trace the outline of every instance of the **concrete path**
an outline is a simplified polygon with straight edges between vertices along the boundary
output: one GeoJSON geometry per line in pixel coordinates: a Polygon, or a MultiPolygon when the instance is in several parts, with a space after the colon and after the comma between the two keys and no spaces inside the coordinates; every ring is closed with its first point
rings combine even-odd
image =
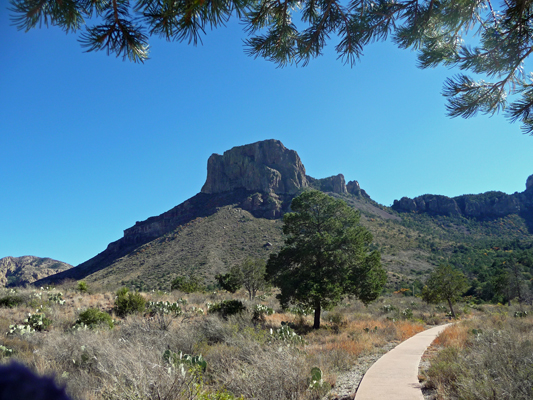
{"type": "Polygon", "coordinates": [[[418,367],[422,356],[427,348],[438,335],[442,331],[451,324],[446,324],[429,329],[418,334],[403,342],[384,355],[375,363],[371,366],[364,376],[356,393],[355,400],[423,400],[420,384],[418,380],[418,367]]]}

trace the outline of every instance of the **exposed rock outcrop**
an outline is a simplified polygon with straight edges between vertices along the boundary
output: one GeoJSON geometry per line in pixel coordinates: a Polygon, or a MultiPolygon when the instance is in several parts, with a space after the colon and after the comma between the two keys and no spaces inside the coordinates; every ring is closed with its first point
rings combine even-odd
{"type": "Polygon", "coordinates": [[[530,211],[533,205],[533,175],[528,178],[526,185],[526,191],[521,193],[516,193],[509,195],[502,192],[493,191],[475,195],[464,195],[452,198],[439,195],[424,195],[412,199],[404,197],[399,200],[395,200],[392,208],[398,211],[405,212],[425,212],[442,215],[454,216],[458,216],[462,215],[467,217],[482,218],[487,218],[502,217],[512,214],[517,214],[530,211]]]}
{"type": "Polygon", "coordinates": [[[527,178],[526,185],[526,191],[532,188],[533,188],[533,175],[531,175],[527,178]]]}
{"type": "Polygon", "coordinates": [[[348,193],[352,194],[359,197],[363,197],[369,199],[370,199],[370,197],[364,190],[360,188],[358,181],[349,181],[347,185],[346,185],[348,193]]]}
{"type": "Polygon", "coordinates": [[[305,169],[296,151],[287,149],[279,140],[266,140],[247,145],[235,147],[221,155],[215,154],[211,155],[208,161],[208,172],[206,181],[200,192],[208,194],[220,193],[242,188],[249,191],[263,192],[267,193],[272,192],[280,194],[295,194],[300,189],[308,186],[306,180],[305,169]]]}

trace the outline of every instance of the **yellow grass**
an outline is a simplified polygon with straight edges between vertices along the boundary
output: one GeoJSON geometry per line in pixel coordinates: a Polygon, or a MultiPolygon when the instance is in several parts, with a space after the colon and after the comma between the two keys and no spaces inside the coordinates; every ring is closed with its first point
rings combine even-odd
{"type": "Polygon", "coordinates": [[[433,345],[438,346],[450,347],[451,346],[458,348],[463,348],[465,347],[468,336],[469,327],[465,324],[455,324],[448,327],[437,337],[433,343],[433,345]]]}

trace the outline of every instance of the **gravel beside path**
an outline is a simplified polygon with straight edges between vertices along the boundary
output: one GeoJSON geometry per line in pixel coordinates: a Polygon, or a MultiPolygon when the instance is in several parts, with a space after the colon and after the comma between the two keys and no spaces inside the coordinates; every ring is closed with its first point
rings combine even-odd
{"type": "Polygon", "coordinates": [[[391,342],[386,345],[375,350],[375,353],[358,357],[356,363],[349,371],[341,372],[337,377],[335,385],[325,398],[322,400],[350,400],[354,399],[355,393],[366,371],[380,358],[386,353],[398,345],[400,342],[391,342]]]}
{"type": "MultiPolygon", "coordinates": [[[[355,398],[355,394],[366,372],[385,354],[398,346],[399,342],[391,342],[370,355],[359,357],[356,364],[349,371],[339,374],[334,388],[330,392],[323,400],[329,399],[338,400],[351,400],[355,398]]],[[[403,342],[402,350],[395,350],[396,357],[392,356],[394,366],[400,366],[399,370],[395,367],[397,372],[384,370],[383,375],[394,374],[389,376],[383,376],[386,382],[396,380],[396,373],[403,375],[403,368],[400,364],[400,360],[404,360],[412,365],[416,375],[420,361],[422,355],[433,339],[428,336],[436,336],[437,331],[441,331],[444,327],[433,327],[434,334],[431,332],[422,332],[418,338],[413,337],[412,344],[406,344],[403,342]],[[427,337],[422,339],[420,336],[427,337]]],[[[402,393],[401,384],[393,390],[398,391],[401,398],[410,399],[411,394],[406,394],[402,393]]],[[[425,392],[423,398],[426,400],[432,399],[431,393],[425,392]]],[[[422,394],[418,388],[419,392],[414,396],[417,398],[422,398],[422,394]]],[[[366,393],[363,397],[368,397],[370,393],[366,393]]],[[[383,387],[381,379],[379,386],[383,387]]],[[[372,394],[370,397],[378,399],[372,394]]],[[[367,385],[370,378],[365,381],[367,385]]],[[[386,358],[391,358],[390,353],[386,358]]],[[[405,385],[411,386],[412,382],[405,385]]],[[[400,381],[394,383],[396,386],[400,381]]],[[[380,360],[380,365],[384,362],[380,360]]]]}

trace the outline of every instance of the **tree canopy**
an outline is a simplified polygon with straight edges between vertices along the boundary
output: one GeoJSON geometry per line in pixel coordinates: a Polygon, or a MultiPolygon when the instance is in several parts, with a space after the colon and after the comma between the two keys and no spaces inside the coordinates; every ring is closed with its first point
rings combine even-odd
{"type": "Polygon", "coordinates": [[[440,264],[430,275],[422,291],[422,298],[429,303],[439,303],[447,300],[453,318],[457,318],[452,306],[469,287],[468,281],[466,277],[462,272],[447,264],[440,264]]]}
{"type": "Polygon", "coordinates": [[[267,276],[274,285],[280,288],[281,293],[277,296],[283,306],[287,306],[291,302],[315,309],[314,328],[319,329],[321,310],[336,305],[345,295],[354,295],[367,304],[378,297],[386,280],[386,274],[381,265],[379,251],[368,251],[372,240],[370,232],[359,224],[359,213],[347,205],[344,201],[333,198],[319,191],[310,190],[304,192],[292,200],[291,207],[293,212],[285,214],[283,221],[283,231],[286,236],[284,247],[276,254],[272,254],[267,264],[267,276]]]}
{"type": "Polygon", "coordinates": [[[524,71],[524,64],[533,52],[533,4],[527,1],[509,0],[496,4],[488,0],[217,0],[10,0],[12,20],[19,29],[28,30],[42,24],[59,26],[67,32],[80,30],[94,15],[96,23],[85,28],[78,39],[88,51],[105,50],[136,62],[142,62],[149,57],[149,36],[153,35],[174,41],[186,41],[196,45],[208,28],[215,28],[225,24],[231,18],[240,19],[249,37],[244,41],[246,53],[254,57],[263,57],[282,66],[293,64],[305,65],[321,54],[331,36],[339,37],[335,49],[341,61],[353,65],[363,54],[364,47],[372,42],[385,40],[389,38],[401,48],[417,50],[419,68],[425,68],[443,65],[471,72],[474,77],[461,73],[446,80],[442,94],[448,98],[447,110],[449,116],[469,118],[477,113],[493,114],[503,110],[511,122],[521,120],[525,133],[533,134],[533,75],[524,71]]]}

